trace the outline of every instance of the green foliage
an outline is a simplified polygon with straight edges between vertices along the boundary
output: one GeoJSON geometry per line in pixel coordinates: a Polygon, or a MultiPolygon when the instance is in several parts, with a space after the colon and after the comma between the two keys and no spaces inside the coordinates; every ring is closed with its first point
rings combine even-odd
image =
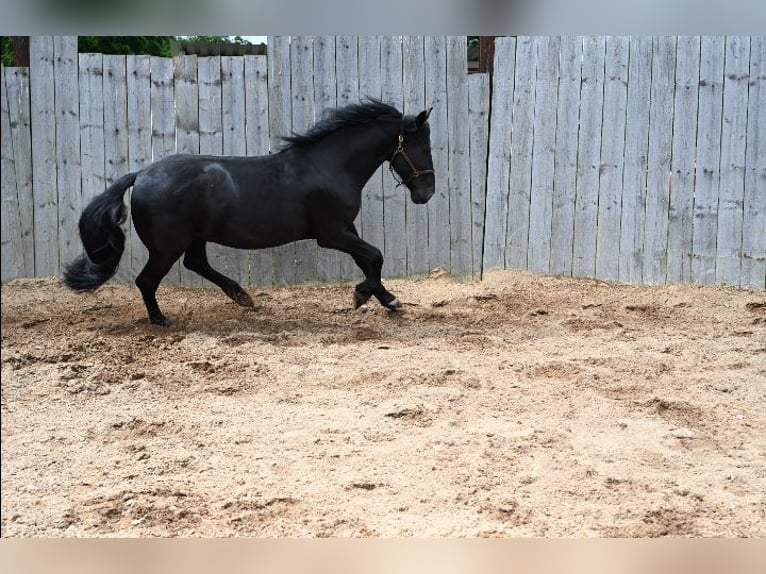
{"type": "Polygon", "coordinates": [[[136,54],[168,57],[172,56],[171,43],[175,38],[171,36],[78,36],[78,52],[83,53],[128,54],[136,54]]]}
{"type": "Polygon", "coordinates": [[[1,62],[3,66],[14,66],[14,51],[12,37],[8,36],[0,36],[0,52],[1,62]]]}
{"type": "Polygon", "coordinates": [[[188,42],[205,42],[215,44],[228,44],[247,45],[251,45],[251,43],[240,36],[228,37],[230,36],[190,36],[188,37],[178,37],[182,40],[188,42]]]}

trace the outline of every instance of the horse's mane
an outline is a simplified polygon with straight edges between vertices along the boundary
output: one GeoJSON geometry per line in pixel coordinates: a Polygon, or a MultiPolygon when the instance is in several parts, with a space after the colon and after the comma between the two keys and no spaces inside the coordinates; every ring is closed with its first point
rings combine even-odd
{"type": "Polygon", "coordinates": [[[374,120],[382,119],[386,120],[401,121],[403,117],[402,113],[394,107],[379,100],[369,98],[358,103],[326,111],[323,117],[303,134],[294,134],[281,138],[286,142],[282,150],[314,143],[322,139],[341,128],[368,123],[374,120]]]}

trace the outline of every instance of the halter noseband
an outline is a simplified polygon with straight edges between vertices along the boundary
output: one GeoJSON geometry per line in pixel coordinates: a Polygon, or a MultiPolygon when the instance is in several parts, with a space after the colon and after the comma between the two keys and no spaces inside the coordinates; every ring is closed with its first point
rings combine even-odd
{"type": "Polygon", "coordinates": [[[397,182],[397,188],[408,183],[412,180],[424,174],[435,174],[435,170],[431,169],[418,170],[406,152],[403,147],[404,138],[402,132],[398,136],[398,144],[396,149],[389,160],[389,169],[393,177],[397,182]],[[411,175],[405,179],[401,179],[393,167],[393,162],[395,157],[400,154],[402,155],[412,171],[411,175]]]}

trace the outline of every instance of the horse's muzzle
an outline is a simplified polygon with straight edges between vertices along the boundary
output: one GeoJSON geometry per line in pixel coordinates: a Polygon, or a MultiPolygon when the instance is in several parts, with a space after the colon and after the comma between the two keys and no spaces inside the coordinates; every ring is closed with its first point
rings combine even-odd
{"type": "Polygon", "coordinates": [[[426,188],[420,188],[410,189],[411,200],[416,204],[424,204],[428,202],[435,193],[435,187],[428,187],[426,188]]]}

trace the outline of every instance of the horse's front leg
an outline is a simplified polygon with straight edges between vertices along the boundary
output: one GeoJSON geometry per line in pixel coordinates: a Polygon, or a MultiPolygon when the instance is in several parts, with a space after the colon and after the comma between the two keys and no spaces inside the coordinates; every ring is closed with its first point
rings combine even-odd
{"type": "Polygon", "coordinates": [[[332,248],[350,254],[365,276],[365,280],[356,286],[354,296],[354,304],[357,309],[369,300],[370,296],[375,296],[383,306],[391,310],[396,310],[402,307],[398,299],[384,287],[381,280],[383,257],[379,249],[362,240],[358,235],[356,229],[352,224],[342,231],[340,235],[332,238],[318,238],[318,244],[322,247],[332,248]]]}

